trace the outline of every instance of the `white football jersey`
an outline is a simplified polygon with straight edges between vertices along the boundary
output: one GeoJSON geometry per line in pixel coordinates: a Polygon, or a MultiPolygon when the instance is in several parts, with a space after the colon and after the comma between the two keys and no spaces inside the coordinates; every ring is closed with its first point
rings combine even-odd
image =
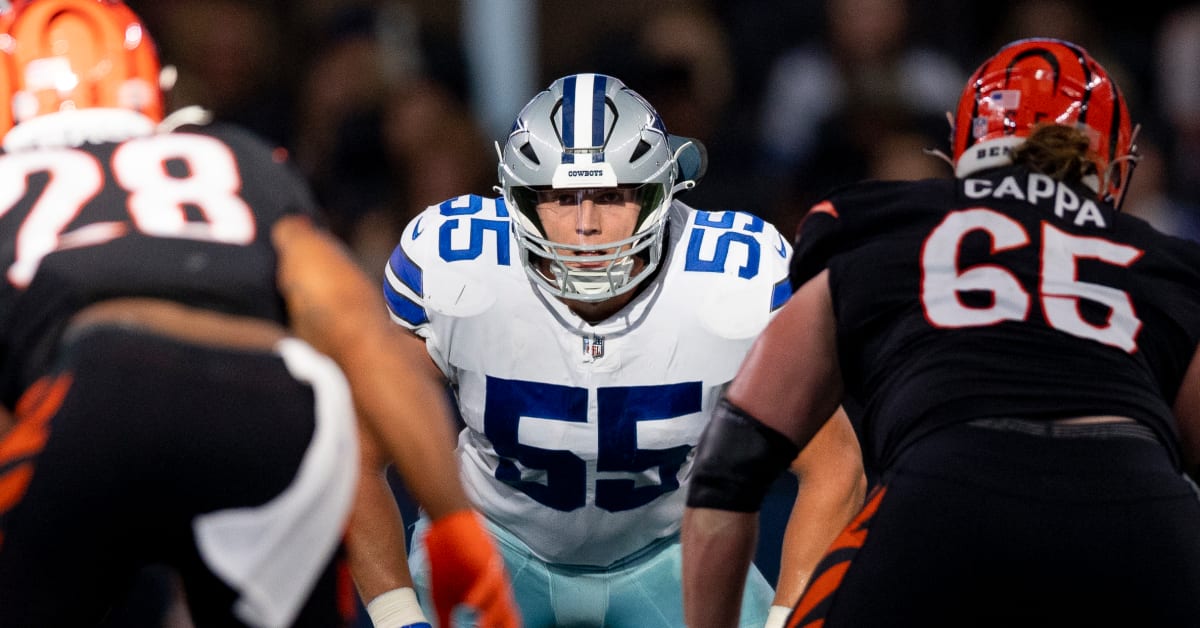
{"type": "Polygon", "coordinates": [[[663,264],[657,276],[620,312],[599,324],[589,324],[532,283],[525,273],[503,200],[465,195],[428,208],[409,223],[387,266],[384,289],[392,319],[424,337],[430,354],[452,383],[466,428],[460,433],[458,449],[468,494],[485,515],[523,540],[541,558],[551,563],[607,566],[679,530],[694,448],[723,387],[731,380],[756,336],[791,293],[787,277],[791,246],[770,224],[748,213],[696,211],[676,200],[671,208],[663,264]]]}

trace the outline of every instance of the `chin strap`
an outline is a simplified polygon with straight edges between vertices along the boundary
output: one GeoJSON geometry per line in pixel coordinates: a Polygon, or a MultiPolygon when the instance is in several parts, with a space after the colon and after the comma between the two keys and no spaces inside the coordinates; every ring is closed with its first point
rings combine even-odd
{"type": "Polygon", "coordinates": [[[954,166],[952,158],[942,150],[937,148],[925,148],[921,150],[923,153],[940,159],[950,166],[952,170],[954,166]]]}
{"type": "Polygon", "coordinates": [[[192,105],[178,109],[167,116],[156,126],[156,131],[160,133],[169,133],[183,126],[190,125],[204,125],[209,124],[213,118],[212,112],[198,105],[192,105]]]}
{"type": "Polygon", "coordinates": [[[1137,139],[1142,125],[1134,125],[1131,135],[1129,152],[1114,159],[1108,166],[1105,172],[1101,188],[1107,192],[1114,175],[1118,172],[1118,166],[1123,162],[1129,161],[1129,166],[1122,180],[1119,184],[1116,198],[1109,197],[1105,199],[1112,203],[1115,209],[1120,211],[1129,182],[1138,163],[1142,158],[1137,149],[1137,139]]]}

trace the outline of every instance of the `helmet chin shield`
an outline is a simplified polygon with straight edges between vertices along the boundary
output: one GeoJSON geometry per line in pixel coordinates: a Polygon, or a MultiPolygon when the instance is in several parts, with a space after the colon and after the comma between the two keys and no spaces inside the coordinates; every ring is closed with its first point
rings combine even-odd
{"type": "MultiPolygon", "coordinates": [[[[512,226],[528,275],[542,288],[564,300],[602,301],[631,291],[654,272],[662,259],[666,216],[675,191],[693,186],[694,180],[682,181],[678,155],[687,155],[698,163],[702,148],[667,134],[660,116],[646,100],[613,77],[596,74],[577,74],[558,79],[524,106],[503,146],[498,145],[500,190],[513,213],[512,226]],[[551,240],[538,213],[539,196],[580,192],[599,194],[605,190],[628,193],[638,209],[632,232],[623,232],[607,243],[559,237],[551,240]]],[[[698,179],[703,170],[697,164],[682,174],[698,179]]]]}

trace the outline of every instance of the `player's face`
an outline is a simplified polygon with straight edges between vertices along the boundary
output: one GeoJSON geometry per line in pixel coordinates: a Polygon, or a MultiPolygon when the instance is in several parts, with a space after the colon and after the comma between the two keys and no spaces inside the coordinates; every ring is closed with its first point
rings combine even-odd
{"type": "MultiPolygon", "coordinates": [[[[641,208],[633,188],[612,188],[553,190],[538,191],[536,210],[547,238],[553,242],[577,246],[597,247],[590,251],[558,250],[563,257],[583,258],[617,252],[616,248],[603,248],[604,244],[616,243],[633,235],[641,208]]],[[[592,266],[605,266],[607,262],[591,264],[585,261],[570,263],[581,268],[592,266]]]]}

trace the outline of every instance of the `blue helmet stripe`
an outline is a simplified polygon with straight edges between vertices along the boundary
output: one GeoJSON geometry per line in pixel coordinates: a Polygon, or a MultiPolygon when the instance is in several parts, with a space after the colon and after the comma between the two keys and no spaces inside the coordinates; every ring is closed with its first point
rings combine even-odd
{"type": "MultiPolygon", "coordinates": [[[[560,113],[562,122],[562,139],[564,148],[573,148],[575,144],[575,125],[576,91],[577,76],[569,76],[564,81],[562,108],[560,113]]],[[[574,163],[574,157],[572,153],[564,151],[562,155],[562,163],[574,163]]]]}
{"type": "MultiPolygon", "coordinates": [[[[607,77],[600,75],[595,75],[593,80],[592,99],[592,131],[591,146],[600,147],[604,145],[604,135],[606,127],[605,120],[607,109],[605,102],[605,94],[607,87],[607,77]]],[[[592,154],[592,163],[604,162],[603,152],[592,154]]]]}

